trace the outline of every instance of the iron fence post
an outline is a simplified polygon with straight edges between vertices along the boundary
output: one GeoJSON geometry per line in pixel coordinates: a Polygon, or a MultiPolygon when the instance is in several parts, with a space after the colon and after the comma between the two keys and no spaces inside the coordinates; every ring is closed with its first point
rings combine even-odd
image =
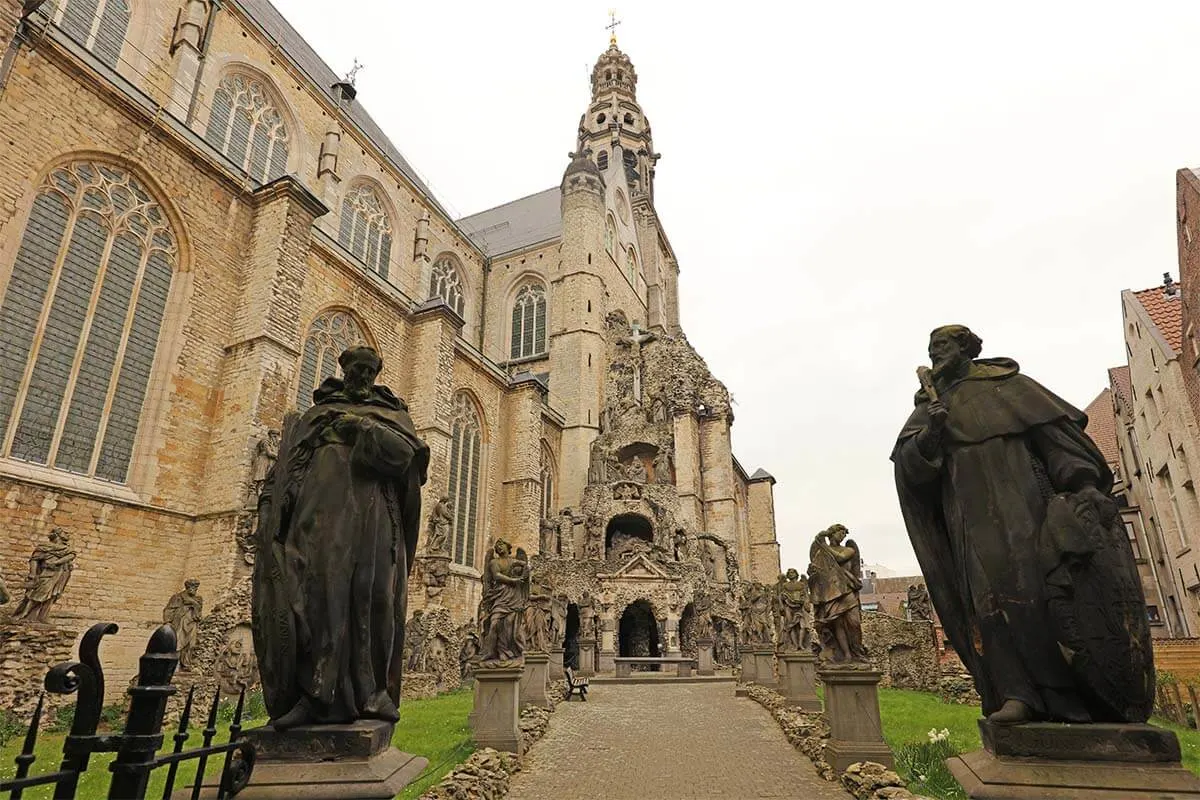
{"type": "Polygon", "coordinates": [[[167,701],[177,690],[171,683],[178,661],[176,634],[170,625],[161,625],[152,636],[145,653],[139,660],[138,685],[127,689],[132,701],[117,756],[109,767],[113,774],[109,795],[111,800],[140,800],[145,797],[150,774],[155,764],[156,755],[163,742],[162,727],[167,701]]]}

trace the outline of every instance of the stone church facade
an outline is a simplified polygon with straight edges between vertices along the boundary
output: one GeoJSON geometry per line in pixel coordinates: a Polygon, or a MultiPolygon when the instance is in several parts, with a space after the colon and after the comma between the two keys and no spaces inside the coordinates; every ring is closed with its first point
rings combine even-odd
{"type": "Polygon", "coordinates": [[[254,493],[286,413],[304,409],[346,345],[368,343],[384,357],[381,379],[406,401],[432,456],[424,513],[449,496],[447,555],[419,553],[409,608],[444,607],[454,624],[468,624],[480,599],[480,572],[489,542],[502,536],[533,555],[542,577],[578,609],[585,591],[614,643],[626,608],[641,602],[679,648],[689,604],[701,596],[734,620],[738,582],[774,582],[779,572],[770,474],[744,471],[731,452],[729,394],[687,342],[678,320],[679,265],[653,206],[656,154],[649,124],[636,99],[636,72],[615,42],[598,59],[572,157],[557,187],[470,217],[454,220],[358,103],[354,86],[334,74],[267,0],[65,0],[0,0],[0,398],[0,574],[18,601],[34,549],[61,527],[74,554],[68,581],[43,622],[3,619],[0,661],[42,635],[54,661],[93,620],[114,620],[122,627],[104,652],[114,671],[109,693],[123,686],[167,600],[194,577],[206,602],[195,662],[201,671],[248,644],[247,579],[253,561],[254,493]]]}

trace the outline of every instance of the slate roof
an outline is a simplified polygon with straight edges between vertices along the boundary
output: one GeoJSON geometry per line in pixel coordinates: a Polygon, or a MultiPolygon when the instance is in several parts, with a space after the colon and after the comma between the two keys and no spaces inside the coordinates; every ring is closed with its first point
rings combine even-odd
{"type": "Polygon", "coordinates": [[[1110,385],[1116,393],[1125,408],[1132,408],[1132,403],[1133,393],[1129,365],[1118,366],[1108,370],[1110,385]]]}
{"type": "Polygon", "coordinates": [[[1112,465],[1119,464],[1120,456],[1117,434],[1117,422],[1113,406],[1112,391],[1106,387],[1084,410],[1088,418],[1086,431],[1096,444],[1108,464],[1112,465]]]}
{"type": "Polygon", "coordinates": [[[559,185],[551,188],[460,219],[457,225],[490,257],[510,252],[561,236],[562,230],[561,205],[561,191],[559,185]]]}
{"type": "Polygon", "coordinates": [[[1182,305],[1178,291],[1173,295],[1167,295],[1161,286],[1133,292],[1146,311],[1161,334],[1176,354],[1182,352],[1182,305]]]}
{"type": "MultiPolygon", "coordinates": [[[[332,85],[342,79],[324,61],[269,0],[232,0],[236,5],[257,22],[264,30],[330,100],[338,104],[341,96],[335,94],[332,85]]],[[[409,163],[358,101],[354,100],[345,105],[347,115],[390,161],[417,187],[421,190],[447,219],[452,218],[409,163]]]]}

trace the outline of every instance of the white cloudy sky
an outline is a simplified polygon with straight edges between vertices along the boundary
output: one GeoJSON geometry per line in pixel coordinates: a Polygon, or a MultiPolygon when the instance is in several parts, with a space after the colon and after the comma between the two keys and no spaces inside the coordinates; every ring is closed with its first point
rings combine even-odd
{"type": "MultiPolygon", "coordinates": [[[[735,450],[748,470],[763,466],[776,476],[776,511],[784,563],[804,566],[812,534],[838,520],[851,527],[868,561],[903,569],[915,564],[897,508],[888,454],[911,403],[930,328],[948,322],[968,323],[984,338],[986,355],[1010,355],[1029,373],[1081,408],[1105,385],[1107,367],[1123,362],[1119,291],[1158,284],[1164,271],[1175,271],[1174,170],[1200,162],[1200,83],[1193,55],[1200,3],[1116,3],[804,2],[796,3],[626,2],[618,8],[620,44],[639,71],[639,96],[661,153],[655,199],[681,263],[682,320],[689,337],[736,398],[735,450]]],[[[606,45],[607,4],[573,2],[395,2],[388,0],[274,0],[338,72],[360,58],[359,97],[449,208],[464,215],[558,184],[589,94],[589,68],[606,45]]]]}

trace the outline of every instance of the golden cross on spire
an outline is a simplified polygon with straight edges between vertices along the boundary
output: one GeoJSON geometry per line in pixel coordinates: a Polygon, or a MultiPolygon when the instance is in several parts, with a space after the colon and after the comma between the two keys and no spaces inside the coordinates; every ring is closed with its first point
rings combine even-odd
{"type": "Polygon", "coordinates": [[[615,33],[615,29],[617,25],[621,24],[621,21],[617,20],[615,9],[610,9],[609,11],[610,23],[606,26],[606,29],[610,30],[610,43],[613,47],[617,45],[617,41],[615,33]]]}

